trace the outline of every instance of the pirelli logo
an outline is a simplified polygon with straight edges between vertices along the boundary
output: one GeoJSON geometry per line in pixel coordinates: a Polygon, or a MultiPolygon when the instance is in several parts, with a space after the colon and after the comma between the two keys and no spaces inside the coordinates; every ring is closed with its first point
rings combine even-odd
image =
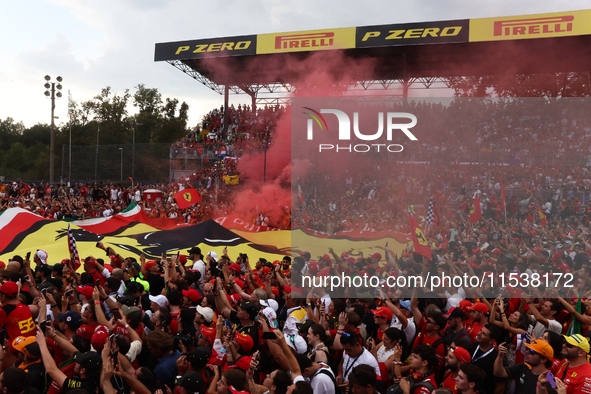
{"type": "Polygon", "coordinates": [[[495,18],[470,19],[469,42],[507,40],[532,39],[586,35],[591,34],[591,10],[581,10],[568,12],[495,18]]]}
{"type": "Polygon", "coordinates": [[[573,28],[573,22],[575,18],[573,15],[567,15],[563,16],[514,20],[495,21],[494,23],[493,36],[516,36],[542,34],[559,33],[572,32],[573,28]]]}
{"type": "Polygon", "coordinates": [[[336,28],[338,29],[305,31],[268,34],[257,35],[257,54],[295,52],[355,48],[355,28],[336,28]]]}
{"type": "Polygon", "coordinates": [[[333,32],[325,32],[327,33],[305,34],[283,35],[275,36],[275,49],[289,49],[304,48],[327,47],[333,46],[335,33],[333,32]]]}

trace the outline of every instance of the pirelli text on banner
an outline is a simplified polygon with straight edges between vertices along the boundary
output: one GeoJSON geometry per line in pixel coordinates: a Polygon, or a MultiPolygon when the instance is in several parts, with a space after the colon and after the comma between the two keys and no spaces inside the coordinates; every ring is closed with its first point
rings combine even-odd
{"type": "Polygon", "coordinates": [[[341,28],[281,33],[265,34],[261,34],[257,36],[257,54],[277,53],[311,51],[337,49],[346,49],[355,47],[355,27],[349,28],[341,28]]]}
{"type": "Polygon", "coordinates": [[[356,36],[356,48],[423,44],[452,43],[468,42],[469,34],[469,20],[461,20],[399,24],[357,27],[356,36]]]}
{"type": "Polygon", "coordinates": [[[249,35],[243,36],[216,38],[174,42],[156,44],[155,55],[155,61],[194,59],[209,57],[223,57],[245,55],[256,55],[257,35],[249,35]]]}
{"type": "Polygon", "coordinates": [[[561,37],[591,34],[591,10],[584,10],[567,12],[493,18],[470,19],[470,42],[508,40],[542,38],[561,37]]]}

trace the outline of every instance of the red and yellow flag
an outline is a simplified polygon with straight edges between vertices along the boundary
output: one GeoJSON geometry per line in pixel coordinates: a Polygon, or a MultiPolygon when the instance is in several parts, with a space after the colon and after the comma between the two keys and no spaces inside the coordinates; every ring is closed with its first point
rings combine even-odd
{"type": "Polygon", "coordinates": [[[415,253],[426,257],[430,260],[432,258],[431,251],[427,239],[410,211],[409,214],[409,220],[411,228],[411,234],[415,253]]]}
{"type": "Polygon", "coordinates": [[[536,208],[538,217],[542,226],[544,226],[547,224],[547,220],[544,213],[538,203],[536,201],[536,208]]]}
{"type": "Polygon", "coordinates": [[[201,199],[197,192],[195,188],[188,188],[174,194],[175,199],[179,208],[183,209],[195,204],[201,201],[201,199]]]}
{"type": "Polygon", "coordinates": [[[473,205],[470,211],[469,218],[470,222],[474,224],[476,224],[478,220],[482,217],[482,212],[480,203],[479,198],[479,193],[476,193],[474,197],[473,205]]]}

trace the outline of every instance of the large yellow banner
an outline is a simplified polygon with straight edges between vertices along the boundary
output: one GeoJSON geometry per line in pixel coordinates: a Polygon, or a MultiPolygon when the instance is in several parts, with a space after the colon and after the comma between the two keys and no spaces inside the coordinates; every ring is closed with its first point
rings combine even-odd
{"type": "Polygon", "coordinates": [[[527,39],[572,36],[591,34],[591,10],[576,11],[519,16],[515,16],[492,18],[470,19],[469,41],[472,42],[527,39]]]}
{"type": "Polygon", "coordinates": [[[355,48],[355,36],[356,28],[351,27],[349,28],[341,28],[280,33],[262,34],[257,36],[257,54],[296,52],[322,50],[355,48]]]}

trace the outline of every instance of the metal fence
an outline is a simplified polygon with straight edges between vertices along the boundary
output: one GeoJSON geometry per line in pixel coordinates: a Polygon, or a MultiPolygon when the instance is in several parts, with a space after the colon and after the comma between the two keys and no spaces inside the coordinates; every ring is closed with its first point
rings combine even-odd
{"type": "MultiPolygon", "coordinates": [[[[171,148],[170,144],[137,144],[86,146],[72,146],[71,171],[69,165],[69,150],[66,144],[62,148],[61,172],[55,171],[65,183],[69,179],[75,181],[128,181],[133,174],[134,182],[150,183],[164,182],[189,176],[203,167],[206,163],[223,159],[212,149],[205,149],[200,153],[194,149],[171,148]]],[[[586,165],[590,160],[591,154],[576,152],[557,153],[553,152],[541,153],[522,152],[518,153],[506,152],[465,152],[457,151],[433,152],[408,149],[402,152],[385,156],[387,161],[410,162],[422,162],[432,164],[466,163],[483,164],[515,165],[570,166],[586,165]]],[[[234,150],[230,148],[226,152],[226,156],[241,158],[247,155],[265,155],[265,150],[234,150]]],[[[268,172],[274,163],[267,163],[268,172]]]]}
{"type": "Polygon", "coordinates": [[[61,178],[67,183],[68,177],[74,182],[78,181],[87,182],[101,181],[116,182],[131,182],[129,178],[133,176],[134,182],[151,183],[168,181],[170,165],[169,150],[171,144],[137,144],[104,145],[94,146],[72,146],[71,165],[71,174],[69,166],[69,150],[67,145],[63,146],[61,178]]]}

